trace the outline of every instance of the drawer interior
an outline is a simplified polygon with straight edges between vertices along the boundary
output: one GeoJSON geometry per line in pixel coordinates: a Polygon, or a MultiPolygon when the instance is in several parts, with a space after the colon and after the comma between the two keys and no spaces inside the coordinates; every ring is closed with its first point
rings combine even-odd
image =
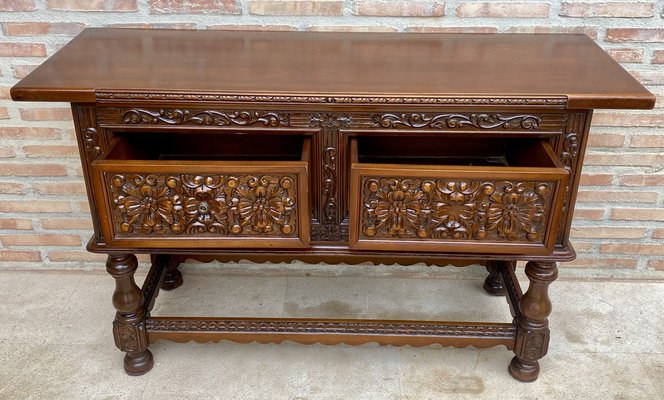
{"type": "Polygon", "coordinates": [[[115,143],[105,157],[106,160],[181,160],[204,161],[299,161],[303,159],[303,153],[306,137],[301,135],[250,134],[224,133],[183,133],[160,132],[156,133],[115,133],[115,143]]]}
{"type": "Polygon", "coordinates": [[[351,143],[351,153],[356,158],[352,161],[367,164],[401,164],[447,166],[499,166],[522,167],[561,168],[547,141],[541,139],[487,138],[426,137],[390,136],[361,136],[354,139],[357,143],[351,143]]]}

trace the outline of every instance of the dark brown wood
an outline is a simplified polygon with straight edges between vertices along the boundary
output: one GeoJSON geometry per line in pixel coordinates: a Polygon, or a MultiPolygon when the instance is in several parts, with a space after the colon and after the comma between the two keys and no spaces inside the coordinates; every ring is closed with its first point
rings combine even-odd
{"type": "Polygon", "coordinates": [[[556,263],[575,259],[569,235],[593,108],[653,108],[655,97],[584,35],[518,35],[302,33],[88,29],[10,90],[13,100],[70,101],[95,232],[87,249],[109,255],[107,269],[117,284],[112,300],[117,312],[113,327],[116,344],[125,354],[125,371],[135,375],[147,372],[154,364],[148,345],[156,340],[194,341],[280,342],[412,345],[505,346],[516,353],[508,371],[522,382],[536,379],[549,342],[548,316],[552,307],[546,290],[557,274],[556,263]],[[150,317],[160,290],[172,290],[183,284],[178,265],[190,258],[202,261],[309,262],[456,265],[484,264],[489,272],[483,289],[506,298],[514,320],[498,324],[453,322],[269,318],[150,317]],[[138,253],[151,254],[152,266],[140,290],[134,281],[138,253]],[[515,273],[516,261],[527,261],[528,290],[523,294],[515,273]]]}
{"type": "Polygon", "coordinates": [[[339,99],[369,96],[444,99],[471,95],[477,98],[554,98],[561,101],[540,104],[566,105],[572,108],[651,108],[655,98],[585,35],[521,35],[346,33],[178,31],[121,29],[88,29],[12,89],[12,98],[22,100],[92,102],[96,100],[95,92],[108,94],[165,92],[182,93],[222,93],[226,94],[295,97],[296,102],[307,102],[306,98],[339,99]]]}

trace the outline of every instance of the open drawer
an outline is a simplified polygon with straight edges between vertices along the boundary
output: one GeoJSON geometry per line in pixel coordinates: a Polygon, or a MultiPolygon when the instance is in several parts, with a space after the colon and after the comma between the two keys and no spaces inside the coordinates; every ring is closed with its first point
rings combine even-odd
{"type": "Polygon", "coordinates": [[[351,139],[350,194],[350,246],[354,249],[514,254],[547,254],[553,250],[568,172],[560,163],[547,141],[536,139],[479,138],[474,141],[467,139],[421,137],[416,140],[403,136],[367,136],[351,139]]]}
{"type": "Polygon", "coordinates": [[[147,133],[117,134],[109,150],[93,163],[93,183],[106,245],[148,248],[210,248],[265,247],[288,248],[309,246],[310,224],[308,185],[310,139],[300,135],[227,134],[213,133],[147,133]]]}

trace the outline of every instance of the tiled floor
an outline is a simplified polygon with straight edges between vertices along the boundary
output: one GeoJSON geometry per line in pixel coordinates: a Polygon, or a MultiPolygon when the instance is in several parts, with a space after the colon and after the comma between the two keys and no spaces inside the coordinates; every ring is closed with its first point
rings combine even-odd
{"type": "MultiPolygon", "coordinates": [[[[555,312],[551,315],[552,337],[549,355],[542,360],[540,380],[531,384],[518,383],[507,374],[507,366],[513,354],[501,347],[483,350],[445,348],[434,346],[419,348],[405,347],[300,345],[288,342],[278,345],[220,343],[209,344],[157,342],[151,346],[155,361],[154,369],[142,377],[129,377],[122,371],[122,354],[114,347],[110,326],[114,311],[109,300],[113,289],[113,278],[100,272],[39,273],[1,271],[0,282],[0,399],[153,399],[161,396],[174,399],[461,399],[664,399],[664,282],[615,282],[560,279],[550,287],[555,312]]],[[[272,274],[265,278],[254,272],[245,275],[209,270],[185,270],[185,285],[177,290],[160,294],[152,315],[297,316],[510,321],[506,300],[485,295],[481,288],[483,272],[473,266],[464,273],[438,273],[419,277],[379,276],[366,277],[272,274]]]]}

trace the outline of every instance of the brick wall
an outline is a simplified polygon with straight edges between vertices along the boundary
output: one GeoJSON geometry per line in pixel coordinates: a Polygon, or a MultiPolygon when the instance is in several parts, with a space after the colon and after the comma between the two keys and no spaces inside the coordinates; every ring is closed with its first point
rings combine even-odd
{"type": "Polygon", "coordinates": [[[253,29],[276,30],[437,32],[542,32],[585,33],[594,39],[628,70],[658,96],[658,108],[652,111],[598,111],[595,115],[573,230],[574,243],[579,253],[579,260],[566,265],[572,270],[621,276],[664,277],[664,1],[571,1],[549,0],[498,1],[440,0],[87,0],[0,0],[0,228],[0,268],[65,268],[100,267],[102,258],[83,251],[91,227],[68,104],[13,103],[9,98],[10,87],[87,26],[143,27],[197,29],[253,29]]]}

